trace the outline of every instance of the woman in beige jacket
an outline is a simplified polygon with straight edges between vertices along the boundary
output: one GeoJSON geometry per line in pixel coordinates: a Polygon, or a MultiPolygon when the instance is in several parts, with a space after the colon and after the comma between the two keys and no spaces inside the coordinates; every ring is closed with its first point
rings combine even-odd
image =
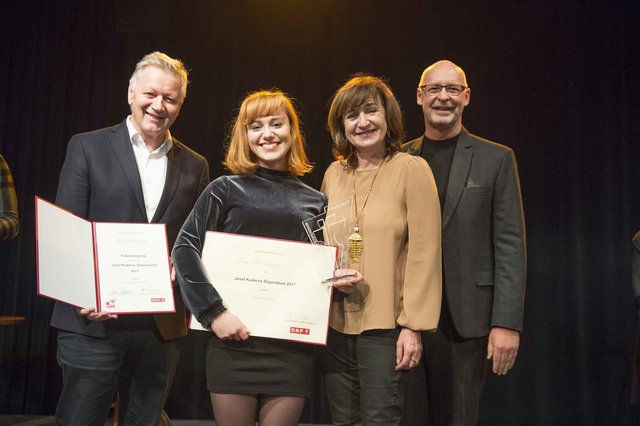
{"type": "Polygon", "coordinates": [[[337,282],[331,311],[328,347],[321,351],[321,361],[334,424],[396,424],[400,423],[406,375],[419,364],[422,351],[420,332],[437,328],[441,301],[441,279],[440,210],[436,186],[430,168],[422,158],[398,152],[403,134],[403,122],[400,108],[391,90],[383,80],[373,76],[357,75],[342,86],[333,97],[327,124],[332,136],[335,161],[327,168],[322,187],[330,206],[350,200],[348,251],[348,264],[342,267],[357,270],[365,278],[337,282]]]}

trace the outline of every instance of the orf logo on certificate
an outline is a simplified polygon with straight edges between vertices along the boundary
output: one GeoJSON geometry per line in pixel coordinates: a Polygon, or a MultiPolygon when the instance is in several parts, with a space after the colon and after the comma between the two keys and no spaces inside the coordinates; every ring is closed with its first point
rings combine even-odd
{"type": "Polygon", "coordinates": [[[310,334],[310,329],[306,328],[292,327],[290,327],[290,332],[291,334],[308,335],[310,334]]]}

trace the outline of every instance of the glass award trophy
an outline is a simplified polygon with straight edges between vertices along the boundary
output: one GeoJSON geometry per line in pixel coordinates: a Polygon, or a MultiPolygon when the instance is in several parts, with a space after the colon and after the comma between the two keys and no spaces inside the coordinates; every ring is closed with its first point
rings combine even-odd
{"type": "Polygon", "coordinates": [[[310,241],[314,244],[328,245],[337,247],[337,269],[344,269],[349,267],[349,262],[347,246],[350,234],[353,229],[353,224],[351,218],[352,205],[350,199],[345,200],[325,207],[325,212],[317,216],[301,221],[310,241]]]}

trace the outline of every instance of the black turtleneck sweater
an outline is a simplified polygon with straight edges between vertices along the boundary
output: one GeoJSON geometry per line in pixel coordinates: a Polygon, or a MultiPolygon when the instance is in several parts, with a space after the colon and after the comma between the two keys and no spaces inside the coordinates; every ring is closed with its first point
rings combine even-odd
{"type": "Polygon", "coordinates": [[[443,210],[451,167],[455,148],[458,141],[459,135],[457,135],[452,138],[443,140],[432,140],[424,136],[420,154],[428,163],[434,175],[435,181],[437,186],[440,202],[441,211],[443,210]]]}

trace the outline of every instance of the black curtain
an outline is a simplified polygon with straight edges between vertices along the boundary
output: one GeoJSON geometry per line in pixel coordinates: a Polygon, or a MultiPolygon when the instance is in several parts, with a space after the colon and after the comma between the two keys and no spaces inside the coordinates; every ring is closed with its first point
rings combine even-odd
{"type": "MultiPolygon", "coordinates": [[[[21,233],[15,241],[0,245],[0,314],[26,316],[26,324],[0,327],[0,413],[51,414],[62,384],[56,360],[56,332],[48,326],[53,302],[36,296],[33,195],[53,200],[68,138],[73,134],[115,124],[127,115],[126,88],[135,62],[150,51],[159,50],[183,60],[191,70],[189,94],[172,133],[209,159],[213,178],[223,173],[221,162],[228,123],[246,91],[277,86],[299,100],[310,158],[318,165],[306,181],[317,189],[331,157],[326,123],[327,104],[335,89],[353,72],[367,72],[387,77],[404,109],[408,138],[423,132],[422,114],[415,102],[415,90],[422,69],[438,59],[449,58],[464,68],[473,93],[463,119],[469,131],[512,147],[518,159],[527,225],[529,267],[524,331],[516,367],[505,377],[489,376],[482,399],[481,425],[629,424],[633,413],[628,401],[635,316],[630,280],[630,238],[639,227],[640,149],[635,137],[639,130],[640,6],[636,0],[584,1],[430,1],[330,0],[282,1],[214,0],[28,1],[0,0],[0,151],[12,168],[19,198],[21,233]]],[[[211,418],[204,382],[204,335],[195,333],[183,340],[182,358],[167,409],[173,418],[211,418]]],[[[329,422],[319,381],[302,419],[307,422],[329,422]]]]}

